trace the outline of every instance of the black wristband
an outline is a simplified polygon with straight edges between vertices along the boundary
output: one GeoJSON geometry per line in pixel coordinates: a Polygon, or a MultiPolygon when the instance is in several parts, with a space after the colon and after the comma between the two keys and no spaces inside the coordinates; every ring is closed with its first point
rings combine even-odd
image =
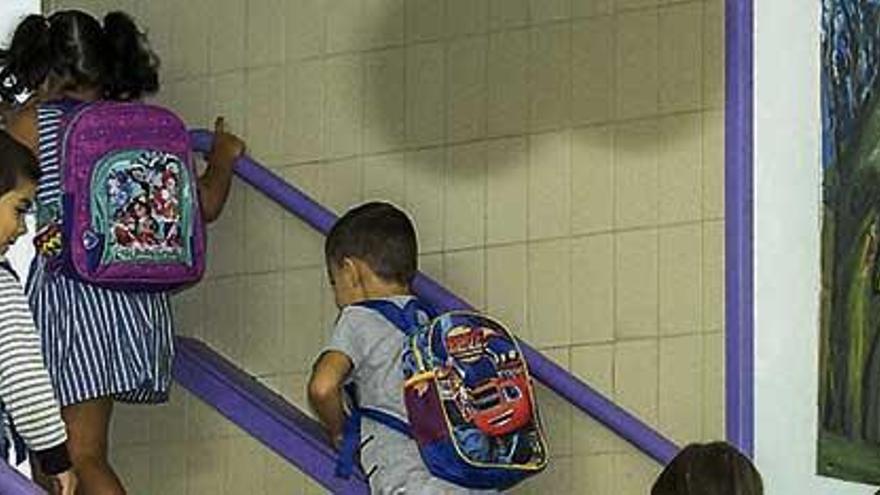
{"type": "Polygon", "coordinates": [[[55,447],[40,451],[33,452],[34,456],[37,460],[43,473],[47,475],[52,476],[68,471],[72,466],[67,448],[65,442],[55,447]]]}

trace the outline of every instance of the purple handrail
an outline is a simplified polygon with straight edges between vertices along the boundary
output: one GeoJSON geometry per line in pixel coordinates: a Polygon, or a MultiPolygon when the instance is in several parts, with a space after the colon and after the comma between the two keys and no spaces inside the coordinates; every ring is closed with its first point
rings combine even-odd
{"type": "Polygon", "coordinates": [[[725,346],[726,364],[725,378],[726,432],[727,439],[749,457],[754,454],[754,354],[753,285],[753,93],[753,1],[727,0],[725,16],[726,28],[726,44],[725,165],[725,180],[726,324],[725,346]]]}
{"type": "Polygon", "coordinates": [[[46,492],[24,476],[4,461],[0,459],[0,494],[7,495],[46,495],[46,492]]]}
{"type": "MultiPolygon", "coordinates": [[[[668,463],[679,450],[678,446],[658,432],[549,359],[527,344],[521,341],[522,348],[534,377],[576,407],[582,410],[626,440],[641,451],[663,464],[668,463]]],[[[237,162],[235,172],[242,179],[323,234],[327,234],[337,218],[333,212],[315,201],[280,177],[245,156],[237,162]]],[[[413,284],[414,292],[428,301],[439,310],[470,308],[469,304],[429,277],[419,272],[413,284]]],[[[205,130],[193,130],[191,134],[194,152],[205,153],[210,150],[214,134],[205,130]]]]}

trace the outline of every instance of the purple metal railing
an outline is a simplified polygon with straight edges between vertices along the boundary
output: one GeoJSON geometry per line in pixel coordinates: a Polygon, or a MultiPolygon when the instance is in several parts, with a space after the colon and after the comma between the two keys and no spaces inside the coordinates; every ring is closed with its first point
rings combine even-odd
{"type": "Polygon", "coordinates": [[[726,0],[725,24],[726,28],[725,173],[725,291],[726,297],[725,372],[726,435],[728,440],[747,455],[752,456],[754,452],[754,353],[753,272],[753,115],[753,4],[751,0],[726,0]]]}

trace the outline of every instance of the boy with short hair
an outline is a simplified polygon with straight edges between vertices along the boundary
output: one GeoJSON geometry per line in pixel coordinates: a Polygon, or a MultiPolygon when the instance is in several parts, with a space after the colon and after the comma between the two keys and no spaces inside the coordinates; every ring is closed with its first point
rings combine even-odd
{"type": "MultiPolygon", "coordinates": [[[[366,300],[385,299],[403,307],[412,297],[410,284],[417,271],[418,251],[415,230],[407,215],[388,203],[372,202],[352,209],[339,219],[326,238],[325,254],[331,283],[340,312],[329,344],[315,363],[308,389],[310,402],[336,445],[340,444],[346,416],[343,405],[343,387],[350,382],[357,388],[359,406],[382,410],[404,421],[407,417],[403,394],[403,374],[401,360],[404,344],[404,334],[378,313],[355,304],[366,300]]],[[[475,493],[432,476],[422,462],[417,445],[411,438],[364,417],[361,438],[360,459],[374,494],[389,494],[475,493]]]]}
{"type": "Polygon", "coordinates": [[[17,275],[5,259],[8,248],[26,231],[25,216],[31,206],[41,172],[36,159],[28,148],[17,142],[5,131],[0,130],[0,457],[8,455],[10,450],[25,447],[31,452],[42,472],[53,477],[53,494],[74,495],[77,485],[77,479],[73,471],[67,446],[67,433],[44,361],[39,338],[29,306],[17,275]],[[14,433],[19,436],[25,445],[18,445],[14,433]]]}

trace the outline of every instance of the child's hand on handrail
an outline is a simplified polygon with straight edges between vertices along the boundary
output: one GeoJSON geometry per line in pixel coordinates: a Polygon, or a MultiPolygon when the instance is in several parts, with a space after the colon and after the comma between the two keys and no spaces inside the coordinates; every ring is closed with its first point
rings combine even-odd
{"type": "Polygon", "coordinates": [[[215,120],[214,138],[212,148],[208,156],[208,161],[211,166],[219,166],[225,168],[231,168],[234,164],[237,158],[245,152],[246,147],[244,141],[237,136],[226,131],[225,120],[221,115],[215,120]]]}
{"type": "Polygon", "coordinates": [[[245,142],[237,136],[226,131],[224,117],[218,117],[215,122],[215,133],[211,150],[207,157],[208,167],[199,181],[199,191],[203,217],[206,222],[214,222],[222,212],[228,196],[235,162],[245,151],[245,142]]]}

